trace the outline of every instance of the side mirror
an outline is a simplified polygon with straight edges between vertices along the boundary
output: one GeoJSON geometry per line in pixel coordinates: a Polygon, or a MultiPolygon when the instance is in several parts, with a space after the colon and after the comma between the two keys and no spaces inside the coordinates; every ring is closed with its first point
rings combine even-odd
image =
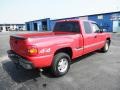
{"type": "Polygon", "coordinates": [[[103,29],[103,32],[106,32],[107,30],[108,29],[103,29]]]}
{"type": "Polygon", "coordinates": [[[108,30],[104,29],[100,29],[100,33],[106,32],[108,30]]]}
{"type": "Polygon", "coordinates": [[[104,32],[103,29],[100,29],[99,33],[100,31],[100,33],[104,32]]]}
{"type": "Polygon", "coordinates": [[[95,33],[102,33],[103,31],[101,28],[100,30],[96,30],[95,33]]]}

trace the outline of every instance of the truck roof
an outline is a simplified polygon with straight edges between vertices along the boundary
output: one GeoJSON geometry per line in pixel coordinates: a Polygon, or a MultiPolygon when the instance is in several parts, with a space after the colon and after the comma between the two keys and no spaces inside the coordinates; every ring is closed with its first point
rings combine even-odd
{"type": "Polygon", "coordinates": [[[76,21],[84,21],[96,23],[94,22],[96,21],[82,19],[68,19],[64,20],[60,20],[56,22],[63,22],[76,21]]]}

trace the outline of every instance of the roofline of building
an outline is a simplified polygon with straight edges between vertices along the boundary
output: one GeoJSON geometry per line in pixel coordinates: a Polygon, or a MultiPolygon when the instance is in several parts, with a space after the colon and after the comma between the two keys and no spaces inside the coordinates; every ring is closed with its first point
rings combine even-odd
{"type": "MultiPolygon", "coordinates": [[[[107,14],[114,13],[120,13],[120,11],[115,11],[111,12],[103,13],[92,14],[84,15],[72,17],[67,18],[55,19],[51,20],[53,21],[66,19],[73,19],[71,18],[75,19],[74,18],[84,17],[97,15],[107,14]]],[[[25,22],[26,23],[33,22],[42,21],[40,20],[51,19],[49,18],[43,18],[45,19],[41,19],[29,21],[25,22]]]]}
{"type": "Polygon", "coordinates": [[[51,18],[44,18],[44,19],[32,20],[24,23],[32,22],[35,22],[43,20],[49,19],[51,18]]]}
{"type": "Polygon", "coordinates": [[[0,24],[1,25],[26,25],[24,24],[0,24]]]}
{"type": "Polygon", "coordinates": [[[113,11],[115,12],[111,12],[103,13],[94,14],[90,15],[92,14],[78,16],[66,18],[58,19],[51,20],[53,21],[66,19],[76,18],[83,17],[91,16],[98,15],[106,14],[115,13],[120,13],[120,11],[113,11]]]}
{"type": "Polygon", "coordinates": [[[120,13],[120,11],[115,11],[113,12],[101,13],[89,15],[84,15],[87,16],[91,16],[104,14],[116,13],[120,13]]]}

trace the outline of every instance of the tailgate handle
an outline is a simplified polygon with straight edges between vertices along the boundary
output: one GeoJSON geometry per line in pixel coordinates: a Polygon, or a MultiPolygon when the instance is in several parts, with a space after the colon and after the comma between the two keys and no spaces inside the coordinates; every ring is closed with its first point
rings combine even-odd
{"type": "Polygon", "coordinates": [[[97,38],[97,35],[95,35],[94,38],[97,38]]]}

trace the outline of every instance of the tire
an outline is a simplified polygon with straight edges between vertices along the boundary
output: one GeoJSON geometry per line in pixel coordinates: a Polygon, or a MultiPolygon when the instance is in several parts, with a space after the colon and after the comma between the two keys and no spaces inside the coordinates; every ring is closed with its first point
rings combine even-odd
{"type": "Polygon", "coordinates": [[[109,50],[110,42],[109,40],[106,40],[106,42],[104,46],[101,50],[103,52],[107,52],[109,50]]]}
{"type": "Polygon", "coordinates": [[[68,71],[70,67],[70,60],[71,62],[70,57],[68,54],[64,53],[59,53],[55,55],[54,58],[51,69],[54,76],[55,75],[57,77],[65,75],[68,71]]]}

